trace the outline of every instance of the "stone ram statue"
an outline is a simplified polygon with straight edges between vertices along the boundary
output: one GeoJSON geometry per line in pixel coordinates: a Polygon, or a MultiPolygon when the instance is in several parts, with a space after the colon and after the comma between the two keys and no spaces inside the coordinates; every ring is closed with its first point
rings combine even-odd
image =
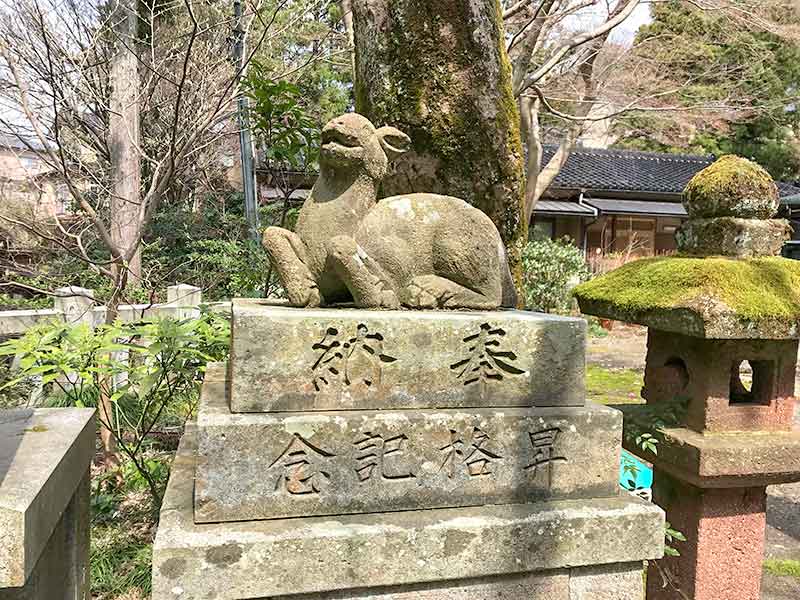
{"type": "Polygon", "coordinates": [[[457,198],[420,192],[377,200],[378,186],[387,173],[389,162],[410,148],[409,136],[392,127],[375,128],[369,120],[358,114],[346,114],[334,119],[323,128],[320,155],[320,175],[300,212],[295,233],[271,226],[264,233],[263,244],[283,284],[291,306],[313,307],[351,301],[360,308],[469,309],[493,310],[501,306],[514,306],[516,298],[503,243],[493,222],[482,212],[457,198]]]}

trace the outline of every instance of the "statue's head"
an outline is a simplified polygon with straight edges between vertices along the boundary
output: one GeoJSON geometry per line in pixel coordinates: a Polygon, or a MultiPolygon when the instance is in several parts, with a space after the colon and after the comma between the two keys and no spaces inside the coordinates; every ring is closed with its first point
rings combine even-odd
{"type": "Polygon", "coordinates": [[[355,113],[347,113],[332,120],[322,129],[320,156],[321,169],[329,169],[338,173],[353,172],[353,174],[364,172],[374,179],[380,180],[387,175],[389,163],[410,148],[411,140],[407,135],[395,128],[386,126],[377,129],[367,118],[355,113]]]}

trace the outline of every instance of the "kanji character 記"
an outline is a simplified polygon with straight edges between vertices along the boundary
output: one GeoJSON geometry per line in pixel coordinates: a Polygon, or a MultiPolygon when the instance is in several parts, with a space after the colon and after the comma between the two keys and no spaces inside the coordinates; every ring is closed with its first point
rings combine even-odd
{"type": "Polygon", "coordinates": [[[354,445],[358,451],[356,459],[358,465],[355,470],[360,482],[365,482],[371,479],[377,470],[377,475],[384,480],[394,481],[416,478],[410,470],[397,466],[397,459],[401,457],[404,452],[408,437],[404,434],[386,438],[379,434],[367,432],[355,440],[354,445]]]}

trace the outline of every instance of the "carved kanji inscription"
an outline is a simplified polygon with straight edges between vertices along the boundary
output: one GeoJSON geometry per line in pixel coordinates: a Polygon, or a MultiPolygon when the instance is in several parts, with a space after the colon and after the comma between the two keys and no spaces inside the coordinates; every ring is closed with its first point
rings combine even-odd
{"type": "Polygon", "coordinates": [[[359,324],[354,335],[350,337],[343,336],[337,328],[331,326],[325,330],[323,338],[312,346],[312,350],[319,353],[312,367],[313,377],[312,381],[316,391],[335,382],[340,382],[346,386],[362,384],[368,388],[381,383],[383,365],[398,360],[384,352],[384,337],[379,333],[370,333],[367,325],[359,324]]]}
{"type": "Polygon", "coordinates": [[[480,332],[464,337],[463,341],[467,347],[467,356],[449,366],[451,370],[457,371],[457,378],[462,381],[464,386],[479,385],[483,396],[487,394],[489,381],[501,381],[507,376],[526,373],[512,364],[517,360],[517,355],[512,351],[501,349],[501,341],[506,334],[505,330],[499,327],[493,328],[489,323],[485,323],[480,326],[480,332]]]}

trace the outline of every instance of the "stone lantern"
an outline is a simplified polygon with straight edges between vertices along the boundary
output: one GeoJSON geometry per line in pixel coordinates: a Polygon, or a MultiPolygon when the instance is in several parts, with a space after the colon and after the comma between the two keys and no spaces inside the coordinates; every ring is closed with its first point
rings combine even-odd
{"type": "Polygon", "coordinates": [[[800,263],[777,256],[790,231],[787,221],[774,219],[778,206],[778,189],[763,169],[743,159],[727,155],[697,175],[686,188],[683,201],[690,219],[677,231],[678,255],[636,261],[576,288],[576,295],[583,313],[648,326],[648,349],[642,394],[647,406],[625,407],[625,448],[654,464],[654,501],[665,509],[672,526],[688,538],[677,547],[681,555],[651,565],[648,575],[648,600],[664,600],[684,597],[700,600],[758,600],[760,591],[766,520],[766,486],[800,480],[800,433],[793,430],[794,394],[800,320],[800,263]],[[641,445],[642,433],[651,433],[656,441],[656,454],[641,445]]]}

